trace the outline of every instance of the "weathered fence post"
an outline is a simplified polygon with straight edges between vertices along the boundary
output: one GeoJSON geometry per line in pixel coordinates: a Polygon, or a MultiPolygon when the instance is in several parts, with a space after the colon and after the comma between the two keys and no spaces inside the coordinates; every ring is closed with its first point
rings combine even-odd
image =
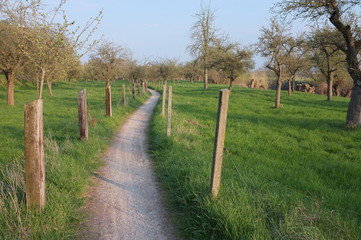
{"type": "Polygon", "coordinates": [[[112,106],[111,91],[111,87],[110,85],[108,86],[107,84],[106,89],[106,116],[112,117],[112,106]]]}
{"type": "Polygon", "coordinates": [[[125,108],[126,105],[126,95],[125,86],[123,83],[122,88],[122,103],[125,108]]]}
{"type": "Polygon", "coordinates": [[[211,178],[210,190],[212,197],[217,197],[219,190],[221,176],[222,162],[224,148],[224,144],[226,128],[227,114],[228,110],[229,90],[227,89],[222,89],[220,92],[219,97],[218,112],[216,130],[214,146],[213,159],[211,178]]]}
{"type": "Polygon", "coordinates": [[[144,95],[146,92],[146,85],[144,81],[142,81],[142,94],[144,95]]]}
{"type": "Polygon", "coordinates": [[[169,86],[168,89],[168,104],[167,121],[167,136],[170,136],[171,134],[171,127],[172,121],[171,123],[172,107],[172,86],[169,86]]]}
{"type": "Polygon", "coordinates": [[[26,104],[24,107],[24,130],[25,152],[25,171],[26,193],[27,204],[34,206],[41,210],[45,207],[46,198],[45,187],[45,167],[44,158],[43,125],[43,101],[40,99],[26,104]]]}
{"type": "Polygon", "coordinates": [[[88,128],[87,109],[86,90],[87,89],[83,89],[78,92],[78,117],[79,121],[80,139],[83,140],[88,140],[88,128]]]}
{"type": "Polygon", "coordinates": [[[166,99],[167,93],[166,84],[164,84],[163,87],[162,102],[162,117],[165,117],[165,111],[166,99]]]}

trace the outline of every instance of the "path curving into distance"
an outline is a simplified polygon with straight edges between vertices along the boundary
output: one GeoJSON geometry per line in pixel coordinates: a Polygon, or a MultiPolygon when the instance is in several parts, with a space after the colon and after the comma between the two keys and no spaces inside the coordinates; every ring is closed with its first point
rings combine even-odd
{"type": "Polygon", "coordinates": [[[152,162],[147,152],[148,147],[146,142],[147,136],[146,132],[149,120],[159,98],[159,93],[151,90],[152,95],[126,122],[121,128],[114,138],[114,142],[105,156],[105,164],[100,173],[95,175],[97,179],[98,184],[90,196],[89,201],[84,210],[90,215],[85,224],[87,229],[83,235],[84,239],[145,240],[161,240],[176,239],[173,227],[164,209],[160,190],[156,182],[153,169],[152,162]]]}

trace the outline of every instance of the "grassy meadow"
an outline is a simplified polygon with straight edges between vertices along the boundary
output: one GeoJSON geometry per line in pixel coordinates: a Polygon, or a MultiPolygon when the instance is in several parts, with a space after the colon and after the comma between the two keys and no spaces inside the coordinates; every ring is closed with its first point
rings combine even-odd
{"type": "Polygon", "coordinates": [[[182,234],[185,239],[333,239],[361,239],[361,129],[345,129],[346,113],[349,99],[335,97],[333,102],[326,101],[326,96],[296,92],[290,97],[283,91],[281,99],[282,109],[273,109],[275,91],[250,89],[235,87],[230,97],[220,193],[217,199],[209,198],[209,189],[219,90],[227,85],[210,85],[210,90],[204,91],[202,83],[173,85],[173,128],[171,137],[166,137],[166,119],[161,117],[161,105],[157,106],[151,125],[150,134],[151,153],[160,182],[167,195],[167,203],[174,212],[174,218],[182,234]]]}
{"type": "Polygon", "coordinates": [[[37,99],[37,93],[34,86],[16,86],[15,93],[15,107],[9,107],[6,103],[6,89],[0,86],[0,147],[1,151],[0,158],[0,239],[76,239],[79,225],[83,218],[83,213],[78,210],[84,203],[86,188],[91,182],[92,172],[102,165],[101,155],[106,149],[114,133],[124,121],[129,114],[139,107],[148,96],[141,96],[134,100],[130,97],[129,84],[124,81],[117,81],[112,84],[113,118],[105,117],[105,82],[80,82],[71,86],[67,83],[53,83],[53,90],[54,96],[50,97],[44,88],[44,132],[46,171],[46,184],[47,204],[45,210],[41,213],[27,208],[25,202],[24,169],[24,138],[23,134],[24,118],[23,107],[25,103],[37,99]],[[85,142],[79,140],[77,104],[77,92],[85,88],[87,92],[88,114],[93,120],[93,124],[89,128],[89,140],[85,142]],[[126,108],[121,106],[121,84],[127,84],[127,96],[129,103],[126,108]]]}

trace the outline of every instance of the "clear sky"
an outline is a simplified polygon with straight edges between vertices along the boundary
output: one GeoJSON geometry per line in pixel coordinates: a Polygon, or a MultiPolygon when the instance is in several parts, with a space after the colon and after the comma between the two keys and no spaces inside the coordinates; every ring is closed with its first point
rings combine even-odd
{"type": "MultiPolygon", "coordinates": [[[[182,62],[191,60],[191,56],[186,51],[186,47],[191,43],[190,36],[190,29],[196,20],[194,16],[201,8],[201,0],[68,0],[65,7],[65,10],[70,20],[75,20],[78,25],[84,25],[88,18],[96,16],[99,11],[103,10],[104,17],[94,37],[99,37],[103,34],[103,39],[114,42],[131,49],[136,59],[140,60],[146,58],[175,58],[182,62]]],[[[261,26],[268,26],[268,21],[271,16],[270,9],[277,0],[211,0],[211,7],[215,12],[215,26],[223,33],[227,33],[232,40],[241,42],[242,45],[248,45],[257,42],[261,26]]],[[[55,4],[59,0],[46,0],[43,2],[51,5],[55,4]]],[[[259,68],[262,64],[262,59],[256,58],[256,64],[259,68]]],[[[203,1],[206,5],[209,1],[203,1]]]]}

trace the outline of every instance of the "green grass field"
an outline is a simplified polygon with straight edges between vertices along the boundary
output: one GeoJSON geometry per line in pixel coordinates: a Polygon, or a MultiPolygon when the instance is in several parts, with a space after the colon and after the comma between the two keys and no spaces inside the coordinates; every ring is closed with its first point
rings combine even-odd
{"type": "Polygon", "coordinates": [[[184,239],[333,239],[361,239],[361,129],[352,130],[345,128],[346,113],[349,99],[335,97],[333,102],[327,102],[325,96],[296,92],[290,97],[283,91],[281,101],[283,108],[274,110],[274,91],[239,88],[235,87],[230,97],[221,185],[219,196],[216,200],[209,197],[209,189],[219,90],[227,86],[211,85],[210,90],[204,91],[202,83],[173,85],[173,131],[171,137],[166,138],[166,120],[160,116],[161,106],[157,107],[151,126],[151,153],[154,159],[156,170],[162,186],[166,193],[169,206],[174,212],[174,217],[184,239]]]}
{"type": "Polygon", "coordinates": [[[130,104],[125,108],[121,106],[121,85],[129,83],[118,81],[112,84],[113,118],[105,117],[105,82],[75,84],[71,87],[66,83],[55,83],[53,87],[54,96],[50,98],[45,88],[44,105],[44,132],[46,171],[46,184],[47,204],[45,210],[40,213],[28,209],[25,204],[24,169],[24,139],[23,132],[24,120],[23,105],[37,98],[37,93],[33,86],[16,86],[15,97],[16,106],[10,107],[6,105],[6,89],[0,87],[0,147],[1,151],[0,158],[0,239],[72,239],[77,238],[77,233],[84,214],[78,210],[84,203],[86,187],[90,184],[93,171],[102,165],[101,155],[107,147],[114,133],[124,121],[129,114],[139,107],[148,96],[142,96],[133,101],[128,88],[127,95],[130,104]],[[93,119],[97,119],[96,124],[89,129],[89,141],[83,142],[79,140],[77,108],[77,90],[87,89],[88,112],[93,119]]]}

